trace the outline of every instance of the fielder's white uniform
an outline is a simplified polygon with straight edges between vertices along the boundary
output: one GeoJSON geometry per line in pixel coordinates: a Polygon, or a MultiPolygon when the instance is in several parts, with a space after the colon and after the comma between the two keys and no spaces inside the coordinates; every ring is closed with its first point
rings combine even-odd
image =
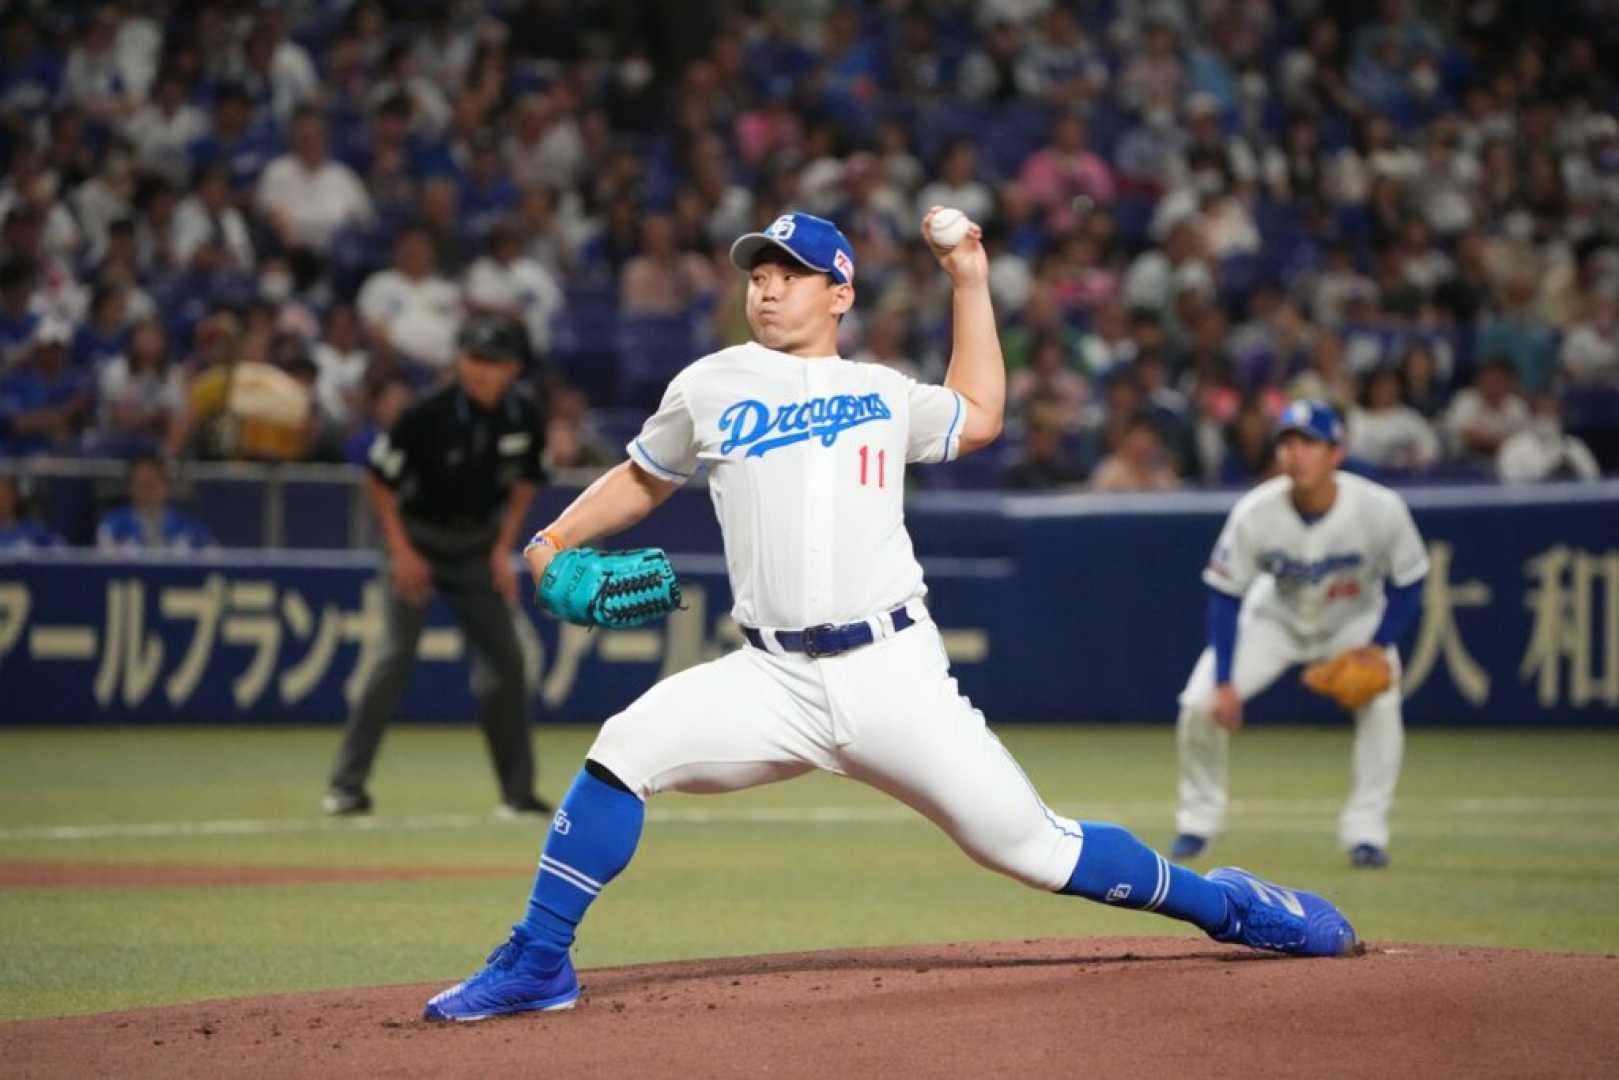
{"type": "MultiPolygon", "coordinates": [[[[1429,570],[1426,550],[1405,503],[1391,490],[1355,475],[1338,472],[1336,500],[1325,515],[1311,523],[1302,518],[1291,500],[1291,479],[1282,476],[1262,483],[1243,497],[1231,511],[1203,576],[1206,585],[1242,600],[1231,680],[1243,701],[1252,700],[1291,666],[1313,662],[1370,643],[1384,611],[1384,581],[1403,587],[1419,582],[1429,570]]],[[[1214,722],[1215,660],[1212,646],[1203,650],[1180,697],[1177,832],[1212,838],[1222,830],[1227,806],[1228,733],[1214,722]]],[[[1388,820],[1403,755],[1399,652],[1391,645],[1385,650],[1394,672],[1393,686],[1356,712],[1351,791],[1339,821],[1340,838],[1346,850],[1363,843],[1386,849],[1389,837],[1388,820]]]]}
{"type": "Polygon", "coordinates": [[[903,521],[904,472],[907,463],[951,461],[958,453],[966,403],[949,388],[918,383],[883,366],[827,358],[805,359],[749,343],[698,359],[671,381],[659,408],[626,449],[635,464],[660,479],[679,482],[707,463],[710,492],[722,531],[737,623],[760,631],[765,650],[751,645],[663,680],[604,726],[589,754],[644,799],[660,791],[723,792],[786,779],[818,768],[865,782],[898,798],[938,824],[977,862],[1035,887],[1058,891],[1074,871],[1081,844],[1081,828],[1049,810],[951,677],[941,638],[924,605],[925,584],[903,521]],[[863,622],[872,627],[875,642],[825,659],[783,651],[773,631],[863,622]],[[916,622],[896,632],[892,612],[901,608],[916,622]]]}

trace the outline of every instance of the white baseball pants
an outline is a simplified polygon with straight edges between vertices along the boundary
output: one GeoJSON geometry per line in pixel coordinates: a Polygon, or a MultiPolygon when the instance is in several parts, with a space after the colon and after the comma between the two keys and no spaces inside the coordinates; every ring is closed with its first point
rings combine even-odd
{"type": "Polygon", "coordinates": [[[975,862],[1033,887],[1055,891],[1068,883],[1082,847],[1079,825],[1052,812],[952,678],[937,626],[924,613],[920,621],[899,633],[835,657],[816,659],[747,647],[666,678],[605,724],[588,756],[609,769],[644,800],[661,791],[720,793],[792,778],[815,768],[861,781],[895,797],[940,826],[975,862]]]}
{"type": "MultiPolygon", "coordinates": [[[[1351,789],[1339,819],[1339,839],[1346,850],[1363,843],[1386,849],[1389,842],[1389,818],[1402,761],[1404,743],[1398,651],[1391,647],[1385,650],[1394,672],[1393,685],[1354,714],[1351,789]]],[[[1181,694],[1177,734],[1179,757],[1177,831],[1213,839],[1223,830],[1228,804],[1228,759],[1230,735],[1214,721],[1214,657],[1212,647],[1204,649],[1181,694]]],[[[1233,662],[1232,682],[1245,703],[1272,685],[1291,666],[1310,663],[1368,643],[1381,615],[1375,610],[1353,620],[1332,637],[1308,642],[1275,621],[1243,612],[1233,662]]]]}

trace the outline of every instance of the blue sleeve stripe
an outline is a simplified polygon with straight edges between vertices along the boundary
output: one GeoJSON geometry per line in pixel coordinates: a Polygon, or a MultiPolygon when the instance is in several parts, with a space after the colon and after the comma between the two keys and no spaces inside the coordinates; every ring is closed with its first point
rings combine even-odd
{"type": "Polygon", "coordinates": [[[638,436],[632,443],[642,458],[656,470],[664,474],[682,479],[689,479],[691,474],[677,471],[663,466],[646,450],[638,436]]]}
{"type": "Polygon", "coordinates": [[[1373,642],[1382,645],[1396,644],[1421,611],[1423,587],[1420,580],[1407,585],[1394,587],[1386,591],[1386,607],[1379,624],[1374,633],[1373,642]]]}
{"type": "Polygon", "coordinates": [[[1215,680],[1218,685],[1231,682],[1241,603],[1237,598],[1215,589],[1210,589],[1207,602],[1206,618],[1209,642],[1215,653],[1215,680]]]}
{"type": "Polygon", "coordinates": [[[948,461],[952,459],[951,442],[963,411],[962,398],[959,392],[952,391],[955,398],[955,412],[949,428],[946,435],[944,451],[944,459],[948,461]]]}

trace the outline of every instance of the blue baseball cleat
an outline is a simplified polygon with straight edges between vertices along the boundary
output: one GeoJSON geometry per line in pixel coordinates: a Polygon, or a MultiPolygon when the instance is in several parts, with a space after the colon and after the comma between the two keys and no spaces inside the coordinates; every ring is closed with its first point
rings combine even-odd
{"type": "Polygon", "coordinates": [[[430,1020],[476,1021],[499,1015],[532,1011],[553,1011],[573,1008],[580,995],[580,987],[570,957],[539,949],[514,930],[510,938],[490,954],[484,967],[465,980],[433,997],[425,1007],[424,1018],[430,1020]]]}
{"type": "Polygon", "coordinates": [[[1209,933],[1214,940],[1299,956],[1322,957],[1350,955],[1356,951],[1357,939],[1352,925],[1330,902],[1314,894],[1282,887],[1235,867],[1220,867],[1205,876],[1225,892],[1230,904],[1230,916],[1224,930],[1209,933]]]}

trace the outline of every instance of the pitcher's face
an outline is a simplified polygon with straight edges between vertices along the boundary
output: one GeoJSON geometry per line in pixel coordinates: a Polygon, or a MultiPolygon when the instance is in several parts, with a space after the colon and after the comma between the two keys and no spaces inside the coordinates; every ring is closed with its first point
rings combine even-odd
{"type": "Polygon", "coordinates": [[[765,253],[750,272],[746,303],[747,320],[756,340],[767,348],[785,352],[793,352],[830,335],[835,342],[837,317],[848,310],[853,301],[853,286],[835,284],[828,275],[811,270],[784,254],[765,253]]]}

